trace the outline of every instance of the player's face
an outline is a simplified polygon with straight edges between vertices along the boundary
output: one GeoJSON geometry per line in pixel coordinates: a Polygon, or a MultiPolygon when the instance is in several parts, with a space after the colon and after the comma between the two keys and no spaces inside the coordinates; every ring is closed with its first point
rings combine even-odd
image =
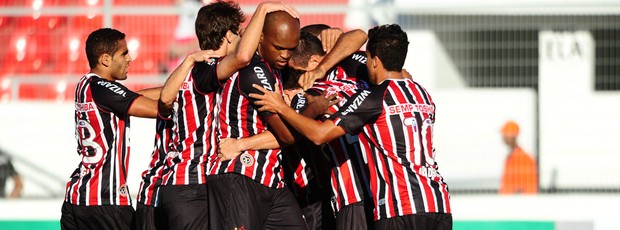
{"type": "Polygon", "coordinates": [[[292,51],[297,47],[299,39],[299,32],[283,32],[283,30],[279,30],[278,32],[272,31],[274,33],[264,33],[260,45],[259,50],[262,57],[269,65],[278,69],[284,68],[287,64],[291,56],[292,51]]]}
{"type": "Polygon", "coordinates": [[[118,41],[117,47],[117,51],[114,53],[110,67],[110,74],[113,79],[118,80],[125,80],[127,77],[129,64],[132,60],[128,50],[127,44],[125,39],[118,41]]]}

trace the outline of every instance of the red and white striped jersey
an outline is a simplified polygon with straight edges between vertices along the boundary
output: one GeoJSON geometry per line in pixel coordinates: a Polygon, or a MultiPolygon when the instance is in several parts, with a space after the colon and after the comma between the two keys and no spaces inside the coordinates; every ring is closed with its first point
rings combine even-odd
{"type": "MultiPolygon", "coordinates": [[[[223,88],[218,106],[220,110],[219,115],[219,138],[240,138],[249,137],[263,132],[267,130],[267,121],[270,117],[276,115],[269,112],[259,112],[253,103],[254,99],[249,97],[248,94],[253,93],[261,94],[261,92],[254,88],[251,84],[257,84],[268,90],[273,91],[276,83],[282,86],[280,78],[258,54],[255,54],[249,65],[240,70],[227,80],[223,88]]],[[[280,149],[270,149],[266,150],[252,150],[244,151],[234,159],[220,162],[219,158],[215,158],[209,174],[213,175],[227,173],[237,173],[248,177],[268,187],[277,188],[283,188],[284,184],[282,179],[283,175],[280,166],[280,149]]]]}
{"type": "MultiPolygon", "coordinates": [[[[364,169],[366,168],[361,151],[357,135],[351,135],[347,134],[330,142],[326,145],[322,149],[330,161],[331,165],[331,178],[330,182],[333,196],[331,200],[334,211],[337,212],[344,206],[363,201],[364,195],[364,191],[368,191],[367,177],[364,169]]],[[[337,94],[341,101],[328,109],[333,113],[337,112],[341,106],[345,104],[350,97],[360,90],[368,88],[367,82],[344,75],[337,79],[317,82],[306,92],[317,96],[326,91],[326,96],[337,94]]]]}
{"type": "Polygon", "coordinates": [[[217,142],[215,133],[215,117],[217,113],[216,106],[216,92],[221,86],[216,73],[216,60],[209,63],[196,63],[189,74],[188,74],[179,91],[173,107],[172,120],[173,124],[172,131],[172,147],[168,153],[167,166],[169,169],[163,177],[163,185],[177,185],[204,184],[206,181],[206,177],[209,161],[209,157],[216,157],[217,153],[217,142]]]}
{"type": "Polygon", "coordinates": [[[374,215],[376,220],[419,213],[435,212],[440,213],[451,213],[449,198],[448,187],[437,170],[438,166],[434,159],[435,155],[432,138],[435,119],[435,105],[431,97],[425,89],[411,79],[387,79],[378,85],[357,93],[331,118],[335,124],[341,127],[349,134],[357,134],[361,132],[359,138],[362,151],[368,159],[370,184],[375,206],[374,215]]]}
{"type": "Polygon", "coordinates": [[[156,206],[158,189],[162,184],[162,178],[165,173],[165,169],[166,158],[172,143],[172,128],[174,124],[170,116],[163,115],[158,113],[158,116],[156,120],[156,133],[154,147],[148,167],[149,168],[142,173],[142,179],[138,193],[137,202],[141,203],[148,206],[156,206]]]}
{"type": "Polygon", "coordinates": [[[128,89],[120,83],[106,80],[94,74],[90,73],[81,78],[76,87],[75,94],[75,131],[77,143],[77,152],[82,159],[66,186],[65,201],[76,205],[96,206],[105,205],[131,205],[131,200],[127,186],[127,176],[129,156],[129,129],[130,125],[128,111],[132,103],[140,95],[128,89]]]}

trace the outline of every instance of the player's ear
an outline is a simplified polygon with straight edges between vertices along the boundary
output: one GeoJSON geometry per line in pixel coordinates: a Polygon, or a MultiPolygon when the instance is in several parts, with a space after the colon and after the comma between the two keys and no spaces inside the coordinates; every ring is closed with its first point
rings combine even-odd
{"type": "Polygon", "coordinates": [[[373,59],[372,66],[373,68],[377,68],[380,64],[382,67],[382,63],[381,61],[378,57],[378,55],[375,56],[371,58],[373,59]]]}
{"type": "Polygon", "coordinates": [[[109,67],[112,61],[112,56],[111,56],[108,54],[104,54],[99,57],[99,63],[102,65],[106,67],[109,67]]]}
{"type": "Polygon", "coordinates": [[[317,55],[311,55],[310,59],[308,63],[308,65],[309,69],[313,69],[321,62],[321,58],[317,55]]]}
{"type": "Polygon", "coordinates": [[[225,38],[229,44],[233,42],[234,38],[234,36],[236,36],[232,31],[228,30],[226,33],[225,38]]]}

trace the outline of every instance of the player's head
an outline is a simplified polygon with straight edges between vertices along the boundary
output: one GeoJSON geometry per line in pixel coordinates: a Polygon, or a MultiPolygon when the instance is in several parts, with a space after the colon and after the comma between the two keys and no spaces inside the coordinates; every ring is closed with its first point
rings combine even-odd
{"type": "Polygon", "coordinates": [[[326,54],[326,53],[323,49],[321,41],[315,36],[309,33],[302,31],[300,35],[299,44],[292,54],[288,63],[291,68],[299,70],[310,71],[316,68],[326,54]]]}
{"type": "Polygon", "coordinates": [[[319,36],[323,30],[331,28],[331,27],[325,24],[313,24],[305,26],[301,29],[302,32],[306,32],[311,34],[315,36],[319,36]]]}
{"type": "Polygon", "coordinates": [[[389,25],[384,25],[372,28],[368,31],[368,42],[366,47],[367,53],[369,59],[378,57],[381,61],[385,70],[398,72],[402,71],[406,56],[409,42],[408,41],[407,35],[398,24],[391,24],[389,25]]]}
{"type": "Polygon", "coordinates": [[[514,147],[516,144],[516,139],[520,131],[519,125],[516,122],[512,121],[507,121],[502,127],[501,132],[505,143],[511,147],[514,147]]]}
{"type": "Polygon", "coordinates": [[[201,50],[218,50],[224,42],[228,42],[235,46],[239,39],[238,37],[240,30],[240,24],[244,22],[245,18],[238,4],[234,2],[218,0],[218,1],[211,3],[200,8],[195,23],[195,29],[201,50]]]}
{"type": "Polygon", "coordinates": [[[299,19],[293,17],[285,11],[275,11],[267,14],[265,20],[261,38],[259,44],[258,51],[262,58],[271,66],[275,68],[280,69],[286,66],[293,50],[297,47],[300,35],[300,30],[299,19]]]}
{"type": "MultiPolygon", "coordinates": [[[[115,29],[107,28],[102,28],[92,32],[87,38],[85,48],[87,58],[91,69],[100,68],[108,73],[111,80],[123,80],[127,78],[127,75],[129,64],[132,60],[129,54],[126,41],[125,40],[125,34],[115,29]]],[[[108,78],[108,76],[102,76],[100,77],[108,78]]]]}

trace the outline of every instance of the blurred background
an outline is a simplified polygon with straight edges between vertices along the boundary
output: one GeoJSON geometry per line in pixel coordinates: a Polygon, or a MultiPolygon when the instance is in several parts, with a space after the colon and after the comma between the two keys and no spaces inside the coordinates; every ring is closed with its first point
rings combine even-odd
{"type": "MultiPolygon", "coordinates": [[[[445,0],[290,0],[300,12],[302,26],[321,23],[344,29],[368,29],[379,24],[396,23],[408,32],[410,44],[405,67],[432,95],[437,107],[435,130],[436,161],[450,188],[455,229],[619,229],[620,183],[620,0],[471,0],[467,1],[445,0]]],[[[161,85],[180,58],[197,48],[193,29],[194,17],[203,2],[192,0],[0,0],[0,175],[0,186],[6,198],[0,200],[0,229],[59,229],[60,210],[66,182],[80,160],[75,150],[72,95],[77,80],[89,71],[84,51],[85,40],[90,32],[101,27],[113,27],[125,33],[133,60],[125,85],[134,90],[161,85]]],[[[130,191],[135,199],[141,173],[147,167],[153,145],[155,121],[132,118],[131,136],[130,191]]],[[[256,0],[239,0],[239,4],[249,18],[260,1],[256,0]]]]}

